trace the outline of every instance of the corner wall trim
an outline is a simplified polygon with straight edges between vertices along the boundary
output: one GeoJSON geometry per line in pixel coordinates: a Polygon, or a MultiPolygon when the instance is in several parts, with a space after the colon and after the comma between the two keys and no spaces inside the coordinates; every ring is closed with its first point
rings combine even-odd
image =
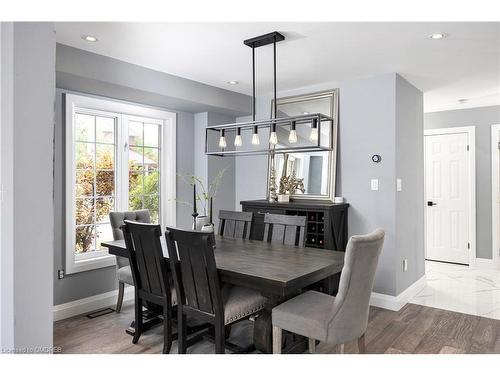
{"type": "MultiPolygon", "coordinates": [[[[54,306],[53,311],[54,317],[54,321],[57,321],[103,308],[115,305],[117,300],[118,290],[112,291],[89,297],[54,306]]],[[[134,288],[131,286],[126,286],[124,293],[124,302],[130,300],[134,299],[134,288]]]]}
{"type": "Polygon", "coordinates": [[[370,305],[377,307],[386,309],[394,311],[399,311],[406,303],[426,286],[426,277],[424,274],[420,279],[415,282],[397,296],[393,296],[379,293],[372,292],[370,300],[370,305]]]}

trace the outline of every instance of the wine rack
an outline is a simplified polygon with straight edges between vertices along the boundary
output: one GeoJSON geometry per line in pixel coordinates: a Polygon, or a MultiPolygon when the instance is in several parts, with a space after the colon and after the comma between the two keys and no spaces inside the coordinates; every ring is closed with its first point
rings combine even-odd
{"type": "Polygon", "coordinates": [[[320,211],[298,210],[286,210],[285,213],[287,215],[291,215],[306,216],[305,238],[306,236],[306,246],[311,247],[321,248],[325,248],[324,228],[325,226],[324,217],[324,212],[320,211]]]}

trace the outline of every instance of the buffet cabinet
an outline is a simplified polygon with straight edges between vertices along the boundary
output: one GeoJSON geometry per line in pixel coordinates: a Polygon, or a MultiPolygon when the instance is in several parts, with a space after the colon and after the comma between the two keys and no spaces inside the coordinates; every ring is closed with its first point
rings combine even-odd
{"type": "Polygon", "coordinates": [[[338,204],[328,201],[300,201],[285,203],[281,203],[275,202],[271,203],[266,200],[251,200],[247,201],[241,201],[242,210],[248,212],[253,212],[254,216],[250,235],[250,239],[263,240],[264,234],[264,217],[265,213],[274,214],[306,216],[305,239],[305,246],[326,249],[341,251],[345,251],[348,239],[348,210],[349,204],[345,203],[338,204]]]}

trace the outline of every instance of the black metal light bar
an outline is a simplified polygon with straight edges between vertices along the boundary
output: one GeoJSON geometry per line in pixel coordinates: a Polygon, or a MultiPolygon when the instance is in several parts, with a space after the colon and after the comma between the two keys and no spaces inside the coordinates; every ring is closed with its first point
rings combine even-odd
{"type": "Polygon", "coordinates": [[[252,48],[256,48],[277,42],[283,41],[286,38],[280,33],[275,31],[270,33],[255,37],[244,41],[244,44],[252,48]]]}
{"type": "MultiPolygon", "coordinates": [[[[209,151],[205,153],[206,155],[221,156],[221,157],[228,156],[235,156],[239,155],[243,156],[248,155],[265,155],[269,154],[270,150],[268,149],[260,149],[258,150],[239,150],[217,151],[209,151]]],[[[300,146],[302,147],[297,147],[277,148],[273,150],[273,154],[278,154],[292,152],[301,152],[324,151],[331,151],[334,149],[330,147],[318,146],[300,146]]]]}
{"type": "Polygon", "coordinates": [[[329,121],[333,121],[332,117],[319,113],[312,113],[314,114],[300,115],[291,117],[275,118],[263,120],[242,122],[235,123],[210,126],[206,128],[207,131],[211,130],[228,129],[232,128],[235,129],[238,127],[245,129],[252,128],[256,126],[259,128],[269,128],[272,124],[281,125],[291,125],[295,120],[296,124],[300,124],[311,123],[314,118],[318,123],[329,121]]]}
{"type": "Polygon", "coordinates": [[[332,151],[330,139],[330,147],[321,146],[321,132],[318,133],[318,137],[316,145],[312,146],[306,146],[279,148],[275,148],[276,136],[275,132],[278,125],[291,126],[295,129],[295,124],[312,123],[313,128],[325,121],[333,122],[332,118],[320,113],[309,114],[283,118],[277,118],[277,66],[276,43],[286,39],[281,33],[275,31],[270,33],[245,40],[244,44],[252,49],[252,121],[230,124],[225,124],[207,127],[205,141],[205,155],[212,155],[223,156],[250,155],[276,153],[283,153],[289,151],[299,152],[302,151],[332,151]],[[255,70],[255,49],[269,44],[273,44],[273,91],[274,97],[273,114],[272,119],[256,121],[256,93],[255,70]],[[208,148],[209,131],[237,130],[239,136],[241,133],[241,129],[252,129],[253,135],[258,134],[258,128],[269,128],[273,137],[267,142],[271,147],[265,149],[249,150],[226,150],[223,148],[218,151],[209,151],[208,148]]]}

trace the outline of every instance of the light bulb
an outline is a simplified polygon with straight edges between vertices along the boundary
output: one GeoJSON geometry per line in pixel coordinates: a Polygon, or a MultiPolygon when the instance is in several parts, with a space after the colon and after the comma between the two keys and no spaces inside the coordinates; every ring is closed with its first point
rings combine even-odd
{"type": "Polygon", "coordinates": [[[318,139],[318,132],[317,119],[315,118],[312,119],[311,127],[311,131],[310,136],[309,138],[311,142],[316,142],[318,139]]]}
{"type": "Polygon", "coordinates": [[[222,149],[226,148],[227,146],[226,140],[224,134],[225,133],[224,130],[221,130],[220,135],[219,143],[219,147],[222,149]]]}
{"type": "Polygon", "coordinates": [[[260,141],[258,133],[254,133],[252,137],[252,142],[251,140],[252,145],[259,145],[260,143],[260,141]]]}
{"type": "Polygon", "coordinates": [[[234,146],[237,147],[241,147],[243,143],[242,144],[242,139],[241,135],[237,134],[239,135],[236,135],[234,142],[234,146]]]}
{"type": "Polygon", "coordinates": [[[276,131],[276,124],[272,124],[271,128],[271,132],[269,140],[269,143],[273,145],[276,145],[278,142],[276,131]]]}
{"type": "Polygon", "coordinates": [[[318,140],[318,130],[317,128],[313,128],[311,129],[310,138],[309,136],[310,141],[315,142],[318,140]]]}
{"type": "Polygon", "coordinates": [[[289,139],[288,139],[291,144],[297,143],[296,122],[295,124],[295,121],[292,121],[291,125],[291,129],[289,135],[289,139]]]}
{"type": "Polygon", "coordinates": [[[251,141],[252,145],[259,145],[260,143],[259,135],[258,134],[258,129],[256,125],[254,128],[252,139],[251,141]]]}
{"type": "Polygon", "coordinates": [[[237,147],[241,147],[243,144],[241,134],[241,128],[237,128],[237,134],[234,141],[234,146],[237,147]]]}

